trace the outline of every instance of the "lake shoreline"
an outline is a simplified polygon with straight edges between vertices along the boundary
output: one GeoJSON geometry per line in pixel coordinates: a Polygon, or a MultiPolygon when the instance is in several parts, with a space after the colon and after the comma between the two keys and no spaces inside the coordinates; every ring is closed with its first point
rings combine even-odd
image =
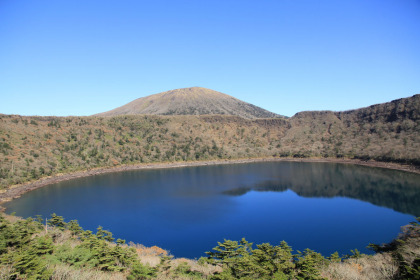
{"type": "MultiPolygon", "coordinates": [[[[275,158],[269,157],[267,158],[247,158],[243,159],[202,161],[166,163],[148,163],[101,168],[97,168],[83,171],[78,171],[70,173],[53,175],[53,176],[42,178],[36,181],[12,186],[7,189],[0,192],[0,204],[7,202],[19,197],[23,194],[42,187],[56,183],[78,178],[93,176],[108,173],[137,170],[150,169],[178,168],[185,167],[231,164],[238,164],[262,162],[319,162],[330,163],[351,164],[372,167],[392,169],[397,170],[420,174],[420,168],[410,165],[386,162],[380,162],[371,160],[367,161],[352,159],[322,158],[275,158]]],[[[4,208],[0,206],[0,211],[4,211],[4,208]]]]}

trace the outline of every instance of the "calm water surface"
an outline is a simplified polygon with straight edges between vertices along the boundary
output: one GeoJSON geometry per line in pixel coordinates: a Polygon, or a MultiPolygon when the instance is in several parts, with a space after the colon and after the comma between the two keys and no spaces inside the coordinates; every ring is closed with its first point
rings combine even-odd
{"type": "Polygon", "coordinates": [[[266,242],[276,245],[284,239],[296,250],[313,249],[326,255],[338,251],[342,254],[350,253],[351,249],[357,248],[363,252],[369,252],[365,247],[370,243],[390,242],[397,235],[401,226],[413,221],[415,216],[420,216],[420,176],[404,172],[350,165],[326,163],[269,162],[258,163],[132,171],[100,175],[63,182],[33,191],[5,205],[7,213],[15,212],[20,216],[27,217],[39,214],[47,218],[52,212],[64,216],[66,220],[77,219],[83,228],[96,231],[98,224],[113,232],[113,236],[149,246],[156,245],[168,250],[177,257],[198,258],[225,239],[239,240],[243,237],[255,244],[266,242]]]}

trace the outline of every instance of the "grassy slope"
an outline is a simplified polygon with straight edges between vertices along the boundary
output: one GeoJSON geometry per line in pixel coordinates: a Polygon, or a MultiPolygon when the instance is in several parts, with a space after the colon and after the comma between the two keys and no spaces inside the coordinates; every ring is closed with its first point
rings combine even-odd
{"type": "Polygon", "coordinates": [[[97,114],[97,116],[111,116],[131,114],[147,114],[170,115],[207,115],[211,114],[224,115],[231,115],[240,116],[247,119],[280,117],[280,116],[248,103],[244,102],[233,97],[213,90],[199,87],[192,87],[172,90],[140,98],[133,101],[127,104],[107,112],[97,114]]]}
{"type": "Polygon", "coordinates": [[[418,109],[420,105],[420,95],[353,111],[343,112],[302,112],[289,119],[268,119],[248,120],[231,116],[159,116],[145,115],[109,117],[29,117],[9,115],[0,115],[0,187],[2,188],[51,175],[99,167],[110,167],[125,164],[160,162],[194,161],[264,157],[344,157],[410,163],[420,166],[420,119],[418,109]]]}

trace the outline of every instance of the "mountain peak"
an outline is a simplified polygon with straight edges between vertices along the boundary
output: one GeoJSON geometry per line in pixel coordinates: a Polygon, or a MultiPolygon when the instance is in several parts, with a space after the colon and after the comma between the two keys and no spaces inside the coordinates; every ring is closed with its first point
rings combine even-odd
{"type": "Polygon", "coordinates": [[[176,89],[139,98],[127,104],[112,110],[98,114],[96,116],[106,116],[142,114],[171,115],[208,115],[212,114],[223,115],[234,115],[249,119],[262,118],[272,118],[281,116],[256,106],[242,101],[226,94],[206,88],[196,86],[187,88],[176,89]]]}

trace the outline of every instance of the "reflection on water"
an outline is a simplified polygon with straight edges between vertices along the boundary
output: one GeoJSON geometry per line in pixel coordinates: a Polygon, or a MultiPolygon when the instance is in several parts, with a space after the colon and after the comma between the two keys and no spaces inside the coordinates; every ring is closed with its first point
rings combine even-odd
{"type": "Polygon", "coordinates": [[[300,196],[307,197],[344,197],[353,198],[372,203],[376,205],[393,209],[396,211],[409,214],[416,216],[420,216],[420,176],[416,174],[378,168],[369,168],[351,165],[333,164],[314,163],[308,164],[306,163],[290,164],[287,168],[278,169],[274,166],[265,166],[265,172],[270,174],[271,179],[254,184],[244,185],[238,188],[225,191],[224,194],[235,195],[242,195],[252,190],[257,191],[269,191],[282,192],[288,189],[293,191],[300,196]]]}
{"type": "Polygon", "coordinates": [[[388,242],[398,234],[399,227],[413,220],[415,216],[420,216],[420,176],[404,172],[359,166],[325,163],[268,162],[259,163],[132,171],[95,176],[63,182],[33,191],[5,205],[8,213],[14,212],[25,217],[41,214],[45,217],[53,213],[64,216],[67,220],[78,219],[83,228],[93,230],[99,225],[113,232],[115,237],[141,243],[147,246],[155,245],[168,249],[175,255],[181,257],[199,257],[225,238],[238,240],[244,237],[255,243],[269,242],[275,245],[284,239],[295,249],[302,250],[308,247],[326,254],[336,251],[346,253],[355,248],[362,250],[370,243],[388,242]]]}

